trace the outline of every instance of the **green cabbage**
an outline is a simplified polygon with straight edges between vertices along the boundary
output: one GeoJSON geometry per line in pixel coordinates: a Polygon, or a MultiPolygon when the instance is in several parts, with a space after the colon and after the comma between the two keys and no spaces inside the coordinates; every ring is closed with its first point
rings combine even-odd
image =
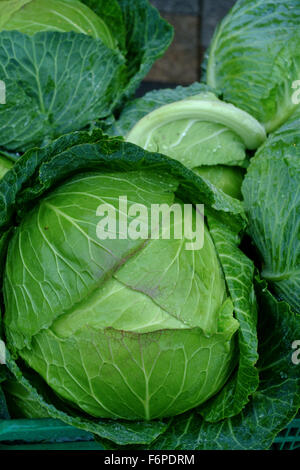
{"type": "Polygon", "coordinates": [[[44,145],[63,134],[86,128],[92,128],[117,109],[132,95],[157,58],[161,56],[171,42],[172,36],[172,28],[146,0],[100,0],[96,2],[88,0],[82,2],[75,0],[0,0],[0,76],[6,87],[6,103],[0,106],[0,126],[1,132],[0,151],[12,153],[17,158],[20,154],[34,146],[44,145]],[[139,22],[140,28],[131,29],[134,22],[139,22]]]}
{"type": "Polygon", "coordinates": [[[73,31],[78,33],[90,35],[95,38],[100,38],[107,46],[112,48],[116,47],[116,43],[106,23],[89,8],[79,1],[75,0],[2,0],[1,4],[2,14],[0,21],[0,31],[7,30],[16,30],[26,34],[32,35],[37,32],[44,31],[53,31],[64,32],[73,31]]]}
{"type": "Polygon", "coordinates": [[[209,48],[206,76],[206,80],[209,86],[219,89],[225,100],[248,112],[264,125],[267,132],[273,131],[286,121],[296,107],[297,103],[293,102],[292,96],[295,90],[292,88],[293,82],[299,78],[300,64],[299,46],[300,42],[299,27],[300,5],[298,0],[239,0],[221,22],[215,32],[209,48]]]}
{"type": "MultiPolygon", "coordinates": [[[[7,104],[0,106],[0,279],[1,301],[0,346],[0,442],[8,437],[12,417],[44,418],[45,433],[54,434],[56,426],[68,427],[74,439],[84,438],[83,430],[94,434],[104,448],[167,450],[238,449],[264,449],[270,447],[277,433],[291,421],[300,408],[300,375],[296,349],[300,333],[299,308],[299,113],[291,99],[292,82],[299,73],[297,22],[299,15],[297,2],[240,0],[221,24],[212,41],[207,70],[208,83],[220,91],[201,84],[152,92],[124,106],[117,121],[112,114],[129,96],[171,39],[171,29],[145,0],[130,0],[40,1],[0,1],[0,71],[5,80],[7,104]],[[195,228],[199,213],[204,229],[204,244],[200,250],[186,250],[187,237],[151,238],[148,225],[145,238],[127,238],[121,225],[117,237],[98,239],[99,205],[104,204],[116,212],[118,222],[124,221],[124,210],[118,205],[120,197],[126,196],[129,208],[138,203],[149,209],[162,202],[168,210],[175,203],[182,212],[186,203],[194,205],[186,220],[195,228]],[[112,135],[127,137],[110,139],[99,131],[70,133],[54,141],[59,134],[84,127],[100,126],[112,135]],[[49,24],[36,25],[37,14],[49,24]],[[266,132],[274,129],[287,121],[266,139],[266,132]],[[32,148],[12,166],[14,161],[28,148],[32,148]],[[258,150],[248,164],[252,150],[258,150]]],[[[133,214],[125,220],[145,233],[144,219],[133,214]]],[[[158,225],[160,236],[168,231],[162,220],[158,225]]],[[[35,420],[26,425],[33,440],[35,420]]],[[[103,218],[101,224],[111,231],[111,220],[103,218]]],[[[183,227],[171,217],[171,230],[183,227]]]]}
{"type": "Polygon", "coordinates": [[[69,180],[41,201],[23,220],[9,244],[4,281],[6,334],[9,343],[14,345],[23,359],[42,376],[58,394],[93,416],[129,419],[150,419],[177,414],[199,405],[217,392],[228,378],[235,361],[233,336],[239,325],[233,317],[233,305],[227,295],[225,281],[212,239],[206,228],[204,248],[196,252],[184,250],[186,239],[151,240],[145,245],[145,240],[97,240],[96,231],[98,201],[115,205],[119,219],[118,198],[125,194],[132,203],[149,205],[159,203],[173,204],[177,186],[176,181],[148,172],[132,172],[127,175],[116,173],[100,174],[96,172],[81,175],[69,180]]]}
{"type": "MultiPolygon", "coordinates": [[[[133,446],[146,449],[254,449],[270,447],[275,435],[293,418],[299,407],[299,366],[291,362],[291,344],[300,332],[299,320],[285,302],[278,302],[259,279],[254,280],[254,265],[240,249],[240,231],[245,229],[246,219],[242,205],[175,160],[118,139],[111,139],[98,132],[76,133],[62,137],[45,148],[28,151],[0,181],[0,192],[3,202],[0,206],[0,275],[4,301],[3,306],[2,359],[7,364],[0,367],[0,381],[7,379],[3,387],[13,414],[40,417],[52,417],[94,434],[106,448],[133,446]],[[96,236],[99,219],[96,215],[99,204],[106,202],[115,207],[119,220],[121,216],[118,203],[119,195],[127,195],[128,203],[159,204],[205,204],[204,247],[194,251],[184,249],[184,239],[100,239],[96,236]]],[[[1,417],[7,413],[3,391],[0,406],[1,417]]]]}
{"type": "Polygon", "coordinates": [[[160,152],[179,161],[205,178],[224,192],[232,197],[241,199],[241,186],[244,173],[244,169],[247,165],[247,149],[255,149],[261,145],[266,137],[264,129],[253,117],[228,103],[222,102],[205,84],[196,83],[187,87],[178,87],[173,90],[164,89],[147,93],[144,97],[134,100],[124,107],[119,118],[108,131],[112,135],[123,135],[127,141],[132,142],[148,150],[160,152]]]}

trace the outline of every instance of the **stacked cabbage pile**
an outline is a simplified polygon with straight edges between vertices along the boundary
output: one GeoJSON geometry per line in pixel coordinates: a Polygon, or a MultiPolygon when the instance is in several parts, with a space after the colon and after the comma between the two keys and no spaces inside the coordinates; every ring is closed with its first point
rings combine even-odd
{"type": "Polygon", "coordinates": [[[299,2],[239,0],[217,28],[208,53],[205,82],[169,90],[155,90],[138,99],[131,99],[134,91],[157,57],[163,54],[173,35],[170,27],[145,0],[84,1],[66,0],[0,0],[0,76],[5,78],[7,103],[0,106],[0,232],[1,284],[0,417],[55,418],[92,433],[107,448],[178,449],[262,449],[270,447],[277,433],[293,419],[300,406],[300,259],[299,238],[300,216],[300,117],[294,94],[300,69],[299,2]],[[149,208],[163,203],[166,208],[193,206],[185,221],[195,227],[199,204],[204,204],[202,248],[187,251],[188,236],[175,237],[176,218],[169,217],[172,229],[169,237],[162,237],[167,228],[160,219],[155,239],[136,209],[137,205],[149,208]],[[105,204],[107,236],[100,239],[97,231],[100,205],[105,204]],[[124,233],[124,218],[147,236],[132,238],[124,233]],[[118,203],[125,197],[128,205],[126,215],[118,203]],[[117,237],[107,235],[116,221],[117,237]]]}

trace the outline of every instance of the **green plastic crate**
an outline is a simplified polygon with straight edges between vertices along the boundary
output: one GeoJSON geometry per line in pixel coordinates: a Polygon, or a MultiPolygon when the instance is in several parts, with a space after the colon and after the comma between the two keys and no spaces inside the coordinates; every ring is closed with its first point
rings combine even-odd
{"type": "Polygon", "coordinates": [[[300,449],[300,414],[298,418],[294,419],[281,433],[279,433],[275,440],[274,445],[277,449],[284,450],[293,450],[300,449]]]}
{"type": "MultiPolygon", "coordinates": [[[[15,420],[4,420],[0,421],[0,451],[3,450],[102,450],[101,445],[94,440],[93,435],[87,432],[65,424],[58,420],[50,419],[37,419],[35,420],[21,419],[15,420]]],[[[290,423],[276,438],[273,445],[273,449],[284,450],[293,450],[300,449],[300,414],[299,417],[290,423]]]]}
{"type": "Polygon", "coordinates": [[[0,451],[3,450],[102,450],[101,446],[94,440],[93,435],[87,432],[65,424],[59,420],[49,419],[14,419],[12,420],[4,420],[0,421],[0,451]]]}

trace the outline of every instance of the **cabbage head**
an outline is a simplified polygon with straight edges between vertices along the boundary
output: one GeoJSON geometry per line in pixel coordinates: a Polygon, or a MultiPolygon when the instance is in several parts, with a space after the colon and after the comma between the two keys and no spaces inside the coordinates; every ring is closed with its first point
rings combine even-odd
{"type": "Polygon", "coordinates": [[[97,127],[126,101],[134,92],[157,58],[162,55],[172,40],[172,28],[146,0],[97,0],[0,0],[0,78],[5,87],[5,103],[0,104],[0,126],[1,132],[0,153],[9,154],[14,161],[27,150],[35,146],[43,146],[62,135],[70,132],[97,127]],[[139,29],[131,26],[139,23],[139,29]]]}
{"type": "Polygon", "coordinates": [[[119,197],[126,195],[131,204],[173,204],[178,183],[172,178],[150,172],[139,171],[123,174],[118,172],[100,173],[84,173],[69,179],[41,200],[24,218],[9,243],[4,281],[6,313],[5,320],[7,338],[30,367],[37,371],[58,394],[93,416],[129,419],[150,419],[178,414],[202,403],[220,390],[236,363],[234,334],[239,326],[233,315],[233,304],[227,292],[225,280],[215,247],[206,227],[203,248],[194,252],[185,250],[185,239],[125,240],[98,240],[96,232],[97,222],[97,208],[100,202],[116,206],[117,220],[121,218],[118,206],[119,197]]]}
{"type": "Polygon", "coordinates": [[[32,35],[37,32],[46,31],[53,31],[64,32],[73,31],[78,33],[90,35],[95,38],[101,38],[104,43],[109,47],[114,48],[116,43],[108,25],[85,4],[76,0],[2,0],[1,6],[0,31],[6,30],[9,31],[15,30],[27,34],[32,35]]]}
{"type": "Polygon", "coordinates": [[[299,48],[300,40],[299,27],[300,5],[298,0],[237,0],[229,12],[222,20],[215,31],[209,47],[206,69],[206,81],[208,85],[221,91],[224,99],[254,116],[265,128],[268,133],[272,132],[285,122],[297,107],[297,103],[292,98],[294,91],[294,84],[298,88],[297,82],[299,78],[300,62],[299,48]]]}
{"type": "MultiPolygon", "coordinates": [[[[291,363],[291,344],[299,332],[299,322],[284,302],[279,302],[268,292],[265,282],[254,278],[254,265],[240,249],[240,235],[247,225],[242,203],[228,196],[179,162],[161,154],[146,151],[139,146],[95,132],[69,134],[40,149],[32,149],[22,156],[0,181],[0,260],[1,306],[0,375],[3,404],[6,396],[10,412],[16,416],[55,418],[93,434],[108,448],[132,446],[153,449],[266,448],[299,409],[299,368],[291,363]],[[204,242],[201,249],[186,250],[187,236],[178,239],[172,231],[182,223],[171,217],[171,237],[127,237],[124,228],[124,220],[143,232],[146,219],[132,209],[163,204],[168,210],[175,203],[180,208],[191,203],[187,218],[195,228],[201,204],[205,207],[200,214],[204,229],[204,242]],[[117,237],[99,237],[97,228],[105,226],[108,233],[113,229],[111,211],[117,216],[117,237]],[[127,197],[127,211],[120,205],[119,196],[127,197]],[[99,211],[99,206],[107,208],[107,215],[99,211]]],[[[157,226],[160,234],[165,233],[166,226],[162,218],[157,226]]]]}
{"type": "MultiPolygon", "coordinates": [[[[151,238],[149,227],[145,238],[125,237],[123,231],[124,209],[119,206],[121,198],[126,197],[128,202],[128,222],[141,224],[129,211],[133,204],[144,205],[150,212],[153,205],[163,205],[169,209],[175,203],[183,210],[190,197],[181,192],[181,185],[202,185],[203,198],[206,191],[213,197],[206,183],[178,163],[158,155],[152,164],[135,165],[125,172],[121,161],[117,166],[90,170],[87,165],[56,184],[43,194],[21,218],[8,242],[3,280],[5,312],[4,319],[6,340],[13,350],[30,368],[38,373],[58,396],[91,416],[132,420],[148,420],[176,415],[206,402],[220,391],[239,362],[238,339],[239,322],[234,312],[234,299],[230,293],[218,251],[207,222],[204,226],[203,247],[195,250],[186,249],[187,235],[175,237],[176,225],[189,222],[191,227],[196,227],[196,207],[186,214],[184,221],[171,216],[170,237],[164,238],[166,219],[160,218],[158,222],[159,237],[151,238]],[[98,237],[98,225],[102,220],[97,211],[102,204],[115,209],[117,233],[116,238],[98,237]],[[178,170],[184,173],[185,182],[178,175],[178,170]],[[161,164],[161,172],[155,167],[161,164]]],[[[133,145],[105,138],[102,143],[112,151],[115,145],[123,148],[127,159],[134,150],[143,159],[146,152],[133,145]]],[[[224,199],[221,213],[226,219],[228,210],[235,211],[238,223],[243,216],[241,205],[228,209],[229,201],[224,199]]],[[[4,176],[3,184],[15,171],[4,176]]],[[[150,214],[148,227],[153,226],[150,214]]],[[[94,143],[93,151],[99,151],[94,143]]],[[[249,282],[249,293],[253,285],[249,282]]]]}
{"type": "Polygon", "coordinates": [[[118,120],[109,131],[113,135],[121,135],[128,141],[141,146],[146,150],[160,152],[179,161],[199,175],[232,197],[242,199],[241,188],[243,177],[248,164],[247,151],[256,149],[262,144],[266,137],[265,131],[259,122],[246,112],[228,103],[221,101],[213,90],[203,83],[195,83],[190,86],[171,89],[156,90],[148,93],[144,96],[128,103],[124,108],[118,120]]]}

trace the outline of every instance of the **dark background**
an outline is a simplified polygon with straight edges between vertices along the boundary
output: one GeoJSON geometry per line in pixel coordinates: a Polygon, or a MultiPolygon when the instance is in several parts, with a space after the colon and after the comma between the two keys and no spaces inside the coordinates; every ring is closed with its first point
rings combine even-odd
{"type": "Polygon", "coordinates": [[[180,84],[185,85],[191,84],[195,81],[200,80],[201,70],[200,68],[204,53],[209,44],[216,26],[234,4],[236,0],[150,0],[150,3],[158,9],[163,17],[174,27],[175,35],[173,42],[163,58],[158,60],[146,78],[142,87],[142,91],[146,91],[150,89],[180,84]]]}

